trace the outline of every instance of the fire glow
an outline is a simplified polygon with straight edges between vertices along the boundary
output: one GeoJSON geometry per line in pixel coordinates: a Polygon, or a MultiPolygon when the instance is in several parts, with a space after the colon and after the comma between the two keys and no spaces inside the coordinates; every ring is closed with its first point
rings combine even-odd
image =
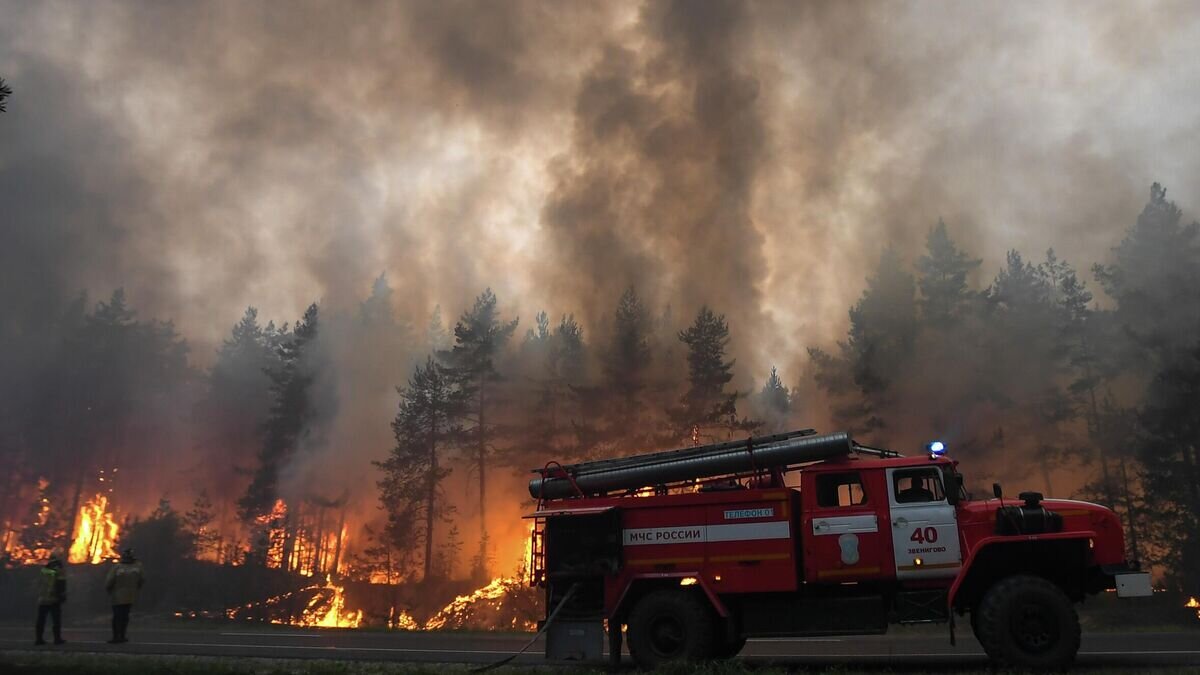
{"type": "Polygon", "coordinates": [[[68,556],[68,562],[77,564],[82,563],[98,564],[117,557],[116,545],[120,529],[109,510],[109,502],[107,497],[100,493],[80,507],[76,528],[68,556]]]}
{"type": "Polygon", "coordinates": [[[526,584],[516,577],[497,577],[488,584],[470,594],[458,596],[424,624],[423,630],[457,629],[471,627],[472,622],[487,618],[487,624],[493,629],[535,630],[536,622],[523,616],[510,605],[522,590],[526,590],[526,584]]]}
{"type": "Polygon", "coordinates": [[[339,573],[348,538],[344,515],[332,528],[326,521],[325,510],[320,510],[316,516],[302,513],[297,509],[290,512],[287,503],[282,499],[278,499],[270,513],[259,517],[255,522],[265,530],[266,567],[276,569],[283,569],[296,572],[304,576],[313,576],[321,574],[334,574],[339,573]]]}
{"type": "Polygon", "coordinates": [[[1196,610],[1197,619],[1200,619],[1200,600],[1193,596],[1188,598],[1188,602],[1184,606],[1185,608],[1194,609],[1196,610]]]}
{"type": "Polygon", "coordinates": [[[361,625],[363,616],[362,610],[346,610],[345,587],[333,582],[331,576],[327,575],[324,584],[314,584],[295,591],[276,596],[261,602],[249,603],[240,607],[226,611],[226,618],[254,620],[257,615],[266,614],[270,623],[275,624],[308,627],[337,628],[356,628],[361,625]],[[293,617],[280,615],[292,598],[304,594],[312,595],[298,615],[293,617]]]}

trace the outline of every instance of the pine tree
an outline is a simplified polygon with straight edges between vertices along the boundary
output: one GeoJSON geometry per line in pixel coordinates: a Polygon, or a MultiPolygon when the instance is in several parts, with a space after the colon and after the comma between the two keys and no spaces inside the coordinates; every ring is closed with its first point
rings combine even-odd
{"type": "Polygon", "coordinates": [[[392,424],[396,445],[386,461],[374,463],[385,473],[379,483],[381,503],[389,518],[384,533],[389,543],[399,548],[420,542],[424,547],[422,580],[430,580],[435,574],[434,540],[436,522],[448,517],[453,510],[444,502],[441,485],[452,470],[443,466],[442,454],[458,432],[456,423],[465,402],[452,385],[445,368],[429,357],[424,367],[417,366],[406,387],[398,388],[400,396],[399,410],[392,424]]]}
{"type": "Polygon", "coordinates": [[[524,413],[516,431],[518,441],[507,460],[516,467],[523,468],[544,463],[549,456],[563,457],[575,451],[570,446],[574,430],[575,414],[578,410],[571,386],[580,384],[584,367],[584,350],[582,329],[571,314],[562,316],[558,325],[552,328],[546,312],[540,312],[536,317],[537,330],[528,330],[521,349],[521,362],[526,386],[522,388],[524,413]]]}
{"type": "MultiPolygon", "coordinates": [[[[1144,510],[1153,550],[1170,553],[1158,559],[1175,585],[1198,591],[1194,581],[1200,573],[1200,527],[1194,514],[1200,512],[1200,456],[1195,442],[1198,426],[1195,412],[1200,396],[1200,349],[1195,340],[1195,327],[1200,324],[1200,223],[1182,224],[1182,211],[1166,198],[1166,189],[1156,183],[1151,186],[1150,199],[1114,253],[1113,264],[1094,266],[1095,275],[1116,306],[1111,318],[1116,327],[1108,335],[1124,338],[1117,353],[1103,353],[1096,359],[1103,378],[1146,383],[1141,409],[1133,416],[1136,420],[1105,450],[1116,458],[1115,470],[1103,478],[1106,492],[1120,491],[1127,520],[1133,523],[1144,510]],[[1152,498],[1137,506],[1130,485],[1140,483],[1152,498]],[[1106,362],[1115,365],[1104,373],[1106,362]],[[1135,460],[1141,470],[1130,469],[1135,460]],[[1132,447],[1133,457],[1124,453],[1132,447]]],[[[1118,412],[1128,411],[1113,405],[1118,412]]]]}
{"type": "Polygon", "coordinates": [[[730,431],[736,428],[745,428],[746,422],[737,420],[736,401],[738,392],[726,392],[725,387],[732,379],[733,360],[725,361],[725,355],[730,339],[724,315],[716,315],[705,305],[699,311],[692,325],[678,334],[679,340],[687,346],[688,379],[689,387],[681,399],[682,407],[671,414],[677,431],[682,437],[694,437],[696,433],[714,427],[722,427],[730,431]]]}
{"type": "Polygon", "coordinates": [[[1139,416],[1141,432],[1135,442],[1136,456],[1143,468],[1141,478],[1147,495],[1154,496],[1147,504],[1151,512],[1149,533],[1156,553],[1151,561],[1164,566],[1171,584],[1187,595],[1200,595],[1200,440],[1200,342],[1195,342],[1192,350],[1159,371],[1150,384],[1144,406],[1139,416]]]}
{"type": "Polygon", "coordinates": [[[1069,444],[1063,425],[1075,418],[1075,409],[1062,384],[1066,363],[1059,356],[1053,275],[1062,274],[1064,269],[1054,256],[1045,264],[1036,267],[1024,259],[1019,252],[1012,250],[1006,254],[1006,263],[986,293],[987,308],[985,337],[987,358],[981,380],[989,397],[1002,413],[1006,440],[1015,448],[1032,453],[1032,464],[1040,468],[1047,493],[1054,493],[1051,477],[1052,469],[1069,451],[1069,444]]]}
{"type": "Polygon", "coordinates": [[[480,548],[474,576],[486,579],[489,545],[487,526],[487,496],[486,492],[488,460],[492,450],[495,426],[491,419],[496,403],[496,387],[502,378],[495,366],[495,360],[516,329],[519,320],[501,321],[497,307],[497,298],[489,287],[476,299],[472,309],[464,313],[455,326],[455,344],[449,352],[443,352],[442,356],[448,362],[450,375],[465,403],[463,416],[466,446],[478,476],[480,532],[480,548]]]}
{"type": "Polygon", "coordinates": [[[7,99],[12,95],[13,91],[11,87],[7,85],[4,79],[0,77],[0,113],[6,112],[7,99]]]}
{"type": "Polygon", "coordinates": [[[930,232],[926,240],[927,252],[917,260],[917,269],[920,275],[918,283],[922,297],[921,304],[924,320],[943,327],[958,321],[976,296],[968,288],[968,275],[982,263],[980,259],[971,259],[953,243],[943,221],[939,219],[938,223],[930,232]]]}
{"type": "Polygon", "coordinates": [[[915,289],[913,278],[904,268],[896,251],[889,247],[882,254],[878,265],[859,299],[849,312],[850,324],[847,340],[839,345],[839,353],[835,356],[816,348],[808,349],[816,381],[834,400],[834,419],[851,430],[865,432],[887,427],[886,418],[895,394],[893,388],[904,369],[912,362],[917,329],[915,289]]]}
{"type": "Polygon", "coordinates": [[[610,345],[605,356],[604,369],[608,385],[625,407],[630,408],[636,406],[637,397],[646,384],[645,379],[651,361],[649,313],[636,293],[635,289],[631,287],[622,294],[616,309],[614,327],[610,345]]]}
{"type": "Polygon", "coordinates": [[[1103,289],[1117,303],[1116,318],[1131,339],[1133,357],[1140,357],[1143,364],[1153,358],[1159,368],[1171,362],[1174,352],[1186,352],[1191,346],[1190,339],[1200,319],[1200,223],[1182,224],[1182,211],[1166,198],[1166,189],[1157,183],[1151,186],[1150,199],[1125,238],[1114,250],[1114,264],[1096,265],[1093,269],[1103,289]]]}
{"type": "MultiPolygon", "coordinates": [[[[1067,389],[1073,400],[1073,406],[1082,411],[1086,424],[1088,443],[1084,456],[1094,455],[1100,467],[1099,483],[1088,489],[1104,505],[1119,510],[1118,495],[1124,491],[1110,472],[1110,459],[1117,459],[1119,464],[1134,439],[1115,435],[1112,424],[1104,423],[1111,415],[1104,412],[1113,408],[1111,401],[1103,409],[1104,391],[1119,373],[1118,360],[1112,348],[1119,342],[1114,333],[1115,326],[1111,312],[1102,312],[1089,307],[1094,297],[1071,266],[1057,260],[1052,250],[1048,252],[1046,267],[1055,289],[1057,347],[1056,354],[1064,362],[1068,380],[1067,389]]],[[[1128,424],[1116,425],[1123,431],[1132,430],[1128,424]]],[[[1125,494],[1122,502],[1129,503],[1132,495],[1125,494]]],[[[1122,411],[1121,416],[1126,418],[1128,411],[1122,411]]],[[[1127,511],[1126,518],[1133,518],[1127,511]]]]}
{"type": "Polygon", "coordinates": [[[211,553],[214,561],[221,562],[221,539],[220,534],[214,526],[215,516],[212,503],[205,490],[201,490],[196,497],[190,510],[184,514],[183,523],[195,544],[197,557],[203,558],[207,554],[211,553]]]}
{"type": "Polygon", "coordinates": [[[917,327],[915,310],[914,285],[912,277],[903,267],[896,251],[889,247],[883,253],[874,275],[867,280],[867,287],[858,301],[849,311],[850,325],[845,353],[850,362],[854,382],[867,398],[875,400],[877,409],[880,401],[888,392],[898,374],[898,368],[910,360],[917,327]]]}
{"type": "Polygon", "coordinates": [[[289,336],[278,348],[278,365],[269,371],[273,400],[252,482],[239,502],[240,515],[249,522],[269,513],[278,495],[279,472],[309,434],[316,414],[311,388],[316,376],[316,364],[312,353],[318,333],[318,307],[314,302],[306,311],[302,319],[296,323],[289,336]]]}
{"type": "Polygon", "coordinates": [[[361,303],[359,312],[361,324],[373,328],[389,329],[395,326],[396,320],[392,304],[393,290],[388,283],[385,274],[381,273],[372,284],[371,294],[361,303]]]}
{"type": "Polygon", "coordinates": [[[216,360],[208,376],[207,389],[199,410],[204,446],[208,447],[215,460],[210,468],[218,474],[211,481],[222,507],[236,499],[235,492],[243,487],[227,480],[229,466],[249,468],[262,445],[263,433],[273,400],[269,372],[279,367],[277,331],[271,323],[266,330],[259,325],[257,308],[249,307],[217,351],[216,360]]]}
{"type": "Polygon", "coordinates": [[[426,331],[426,345],[430,352],[437,354],[443,351],[450,349],[451,345],[450,335],[446,328],[442,318],[441,305],[436,305],[430,316],[426,331]]]}
{"type": "Polygon", "coordinates": [[[67,532],[73,532],[85,484],[97,477],[100,466],[122,468],[139,459],[140,445],[130,442],[132,437],[158,439],[177,413],[170,400],[191,377],[187,364],[187,345],[177,334],[172,324],[153,320],[139,321],[136,312],[128,305],[123,289],[116,289],[107,302],[98,303],[71,341],[76,367],[70,377],[75,447],[80,453],[68,464],[75,473],[70,510],[73,519],[67,532]]]}
{"type": "Polygon", "coordinates": [[[768,377],[758,395],[759,405],[768,431],[773,433],[784,431],[786,427],[790,410],[792,406],[791,396],[788,387],[784,385],[778,374],[776,367],[772,366],[768,377]]]}
{"type": "Polygon", "coordinates": [[[524,341],[524,347],[538,347],[547,346],[552,336],[549,319],[546,311],[540,311],[535,317],[535,327],[527,330],[524,341]]]}

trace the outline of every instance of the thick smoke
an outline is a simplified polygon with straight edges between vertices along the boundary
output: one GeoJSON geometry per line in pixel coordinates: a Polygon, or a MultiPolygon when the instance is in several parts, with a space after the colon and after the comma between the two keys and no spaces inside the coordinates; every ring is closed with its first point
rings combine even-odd
{"type": "MultiPolygon", "coordinates": [[[[705,303],[729,318],[738,387],[745,391],[776,364],[790,385],[800,378],[805,346],[828,344],[846,331],[847,312],[886,245],[911,263],[940,216],[963,248],[988,257],[1014,247],[1036,255],[1049,246],[1080,266],[1107,258],[1154,180],[1182,188],[1195,183],[1200,157],[1194,146],[1200,9],[1190,4],[1119,5],[812,2],[485,3],[0,2],[0,72],[16,91],[0,121],[0,339],[45,321],[82,289],[99,298],[122,285],[143,315],[172,319],[191,344],[192,365],[208,367],[216,346],[249,304],[278,323],[295,320],[310,302],[320,300],[337,397],[321,439],[286,475],[297,485],[325,475],[371,492],[369,462],[387,450],[394,390],[430,346],[420,340],[429,311],[439,303],[451,322],[485,286],[495,288],[505,317],[575,312],[590,342],[602,340],[617,297],[633,285],[659,315],[669,306],[680,325],[705,303]],[[359,304],[379,274],[385,272],[397,324],[412,326],[404,339],[355,333],[359,304]]],[[[1003,259],[987,258],[975,286],[993,277],[1003,259]]],[[[34,362],[17,354],[4,367],[34,362]]]]}
{"type": "Polygon", "coordinates": [[[1196,64],[1186,56],[1197,30],[1197,12],[1188,5],[1127,9],[1081,5],[985,7],[936,2],[901,8],[864,3],[649,3],[583,8],[537,3],[186,4],[6,2],[0,65],[17,90],[2,128],[6,224],[22,231],[5,250],[6,271],[35,263],[51,296],[124,284],[139,307],[176,319],[203,362],[228,323],[252,302],[272,316],[296,316],[313,297],[350,305],[382,270],[389,273],[401,312],[421,316],[436,302],[459,308],[489,283],[514,311],[578,311],[591,323],[610,309],[612,296],[632,284],[685,315],[706,301],[732,317],[738,354],[755,376],[839,332],[868,265],[888,241],[910,256],[939,215],[970,249],[1058,247],[1071,260],[1101,260],[1152,179],[1186,186],[1198,162],[1178,141],[1191,133],[1196,64]]]}
{"type": "Polygon", "coordinates": [[[575,123],[571,151],[553,160],[556,180],[542,215],[556,259],[547,283],[569,289],[569,297],[578,298],[587,317],[602,316],[628,286],[639,287],[661,306],[671,302],[689,317],[705,303],[727,314],[738,331],[738,351],[749,351],[750,336],[763,334],[760,286],[767,274],[763,238],[750,216],[754,181],[762,160],[765,135],[758,81],[748,73],[744,56],[748,18],[744,6],[731,2],[650,4],[640,15],[637,29],[643,40],[638,51],[612,45],[583,79],[575,107],[575,123]]]}

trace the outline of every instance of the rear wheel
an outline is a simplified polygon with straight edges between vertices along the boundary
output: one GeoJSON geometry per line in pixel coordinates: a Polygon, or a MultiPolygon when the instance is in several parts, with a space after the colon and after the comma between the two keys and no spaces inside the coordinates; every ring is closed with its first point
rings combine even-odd
{"type": "Polygon", "coordinates": [[[630,653],[640,666],[653,667],[670,662],[697,661],[714,656],[715,623],[712,618],[711,608],[693,593],[679,590],[659,590],[648,594],[638,602],[629,615],[627,635],[630,653]]]}
{"type": "Polygon", "coordinates": [[[1056,585],[1041,577],[1019,575],[1000,580],[988,590],[979,606],[979,616],[974,620],[977,636],[989,657],[999,666],[1039,670],[1064,669],[1073,662],[1080,645],[1080,626],[1074,606],[1064,592],[1056,585]]]}

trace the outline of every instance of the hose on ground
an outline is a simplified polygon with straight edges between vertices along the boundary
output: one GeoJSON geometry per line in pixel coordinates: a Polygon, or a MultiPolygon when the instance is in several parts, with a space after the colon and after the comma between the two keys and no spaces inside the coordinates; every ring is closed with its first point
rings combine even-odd
{"type": "Polygon", "coordinates": [[[478,668],[471,669],[469,672],[474,673],[482,673],[499,667],[509,663],[529,649],[545,632],[574,594],[578,588],[579,584],[575,583],[568,590],[559,603],[549,615],[541,628],[528,643],[517,652],[498,661],[478,668]]]}

